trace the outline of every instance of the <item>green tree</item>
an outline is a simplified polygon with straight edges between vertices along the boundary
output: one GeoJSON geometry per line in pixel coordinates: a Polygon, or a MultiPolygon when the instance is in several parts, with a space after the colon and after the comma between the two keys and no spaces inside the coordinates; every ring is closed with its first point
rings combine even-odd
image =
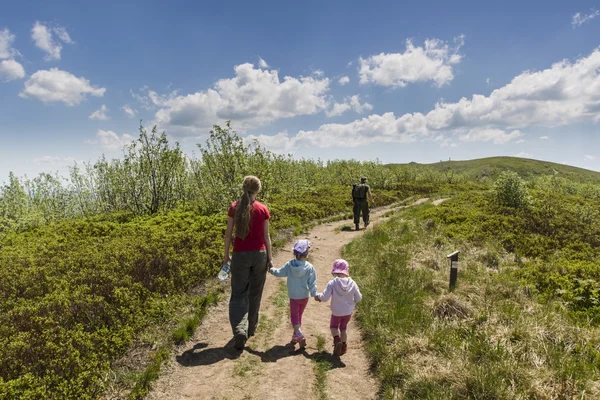
{"type": "Polygon", "coordinates": [[[513,208],[526,208],[530,203],[530,197],[525,182],[521,179],[517,173],[510,171],[504,171],[499,176],[495,182],[493,188],[496,199],[500,205],[513,208]]]}

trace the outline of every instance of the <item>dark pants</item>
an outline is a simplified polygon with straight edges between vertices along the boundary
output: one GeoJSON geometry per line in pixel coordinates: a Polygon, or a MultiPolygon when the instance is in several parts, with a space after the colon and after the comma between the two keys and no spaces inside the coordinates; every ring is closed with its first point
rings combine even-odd
{"type": "Polygon", "coordinates": [[[367,199],[359,199],[355,198],[354,201],[353,211],[354,213],[354,224],[359,224],[361,212],[362,212],[362,217],[365,224],[369,224],[369,208],[367,199]]]}
{"type": "Polygon", "coordinates": [[[229,316],[233,334],[242,334],[248,337],[253,335],[257,325],[262,294],[266,278],[267,254],[264,250],[262,251],[254,251],[233,253],[231,264],[231,296],[229,306],[229,316]]]}

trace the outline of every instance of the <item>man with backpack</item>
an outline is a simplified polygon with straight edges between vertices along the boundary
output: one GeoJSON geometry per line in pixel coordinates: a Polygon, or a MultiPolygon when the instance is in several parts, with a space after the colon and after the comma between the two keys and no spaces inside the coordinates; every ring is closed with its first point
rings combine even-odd
{"type": "Polygon", "coordinates": [[[362,216],[365,228],[369,225],[369,203],[367,200],[367,196],[372,205],[374,204],[374,200],[368,184],[366,184],[367,178],[362,176],[360,184],[354,184],[352,189],[354,220],[355,228],[358,232],[361,213],[362,211],[362,216]]]}

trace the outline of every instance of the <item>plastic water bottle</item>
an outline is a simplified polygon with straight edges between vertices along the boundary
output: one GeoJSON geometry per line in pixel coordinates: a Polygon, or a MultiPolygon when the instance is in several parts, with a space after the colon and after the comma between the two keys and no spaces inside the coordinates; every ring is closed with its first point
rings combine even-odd
{"type": "Polygon", "coordinates": [[[231,263],[227,262],[222,267],[218,275],[218,278],[221,280],[226,280],[229,274],[230,270],[230,264],[231,263]]]}

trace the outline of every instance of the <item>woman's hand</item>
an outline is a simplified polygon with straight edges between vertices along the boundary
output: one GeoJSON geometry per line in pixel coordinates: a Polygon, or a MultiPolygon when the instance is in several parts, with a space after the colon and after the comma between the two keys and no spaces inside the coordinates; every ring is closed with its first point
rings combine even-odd
{"type": "Polygon", "coordinates": [[[268,260],[266,266],[267,271],[268,271],[273,268],[273,265],[272,260],[268,260]]]}
{"type": "Polygon", "coordinates": [[[225,255],[223,259],[223,265],[231,262],[231,257],[229,255],[225,255]]]}

